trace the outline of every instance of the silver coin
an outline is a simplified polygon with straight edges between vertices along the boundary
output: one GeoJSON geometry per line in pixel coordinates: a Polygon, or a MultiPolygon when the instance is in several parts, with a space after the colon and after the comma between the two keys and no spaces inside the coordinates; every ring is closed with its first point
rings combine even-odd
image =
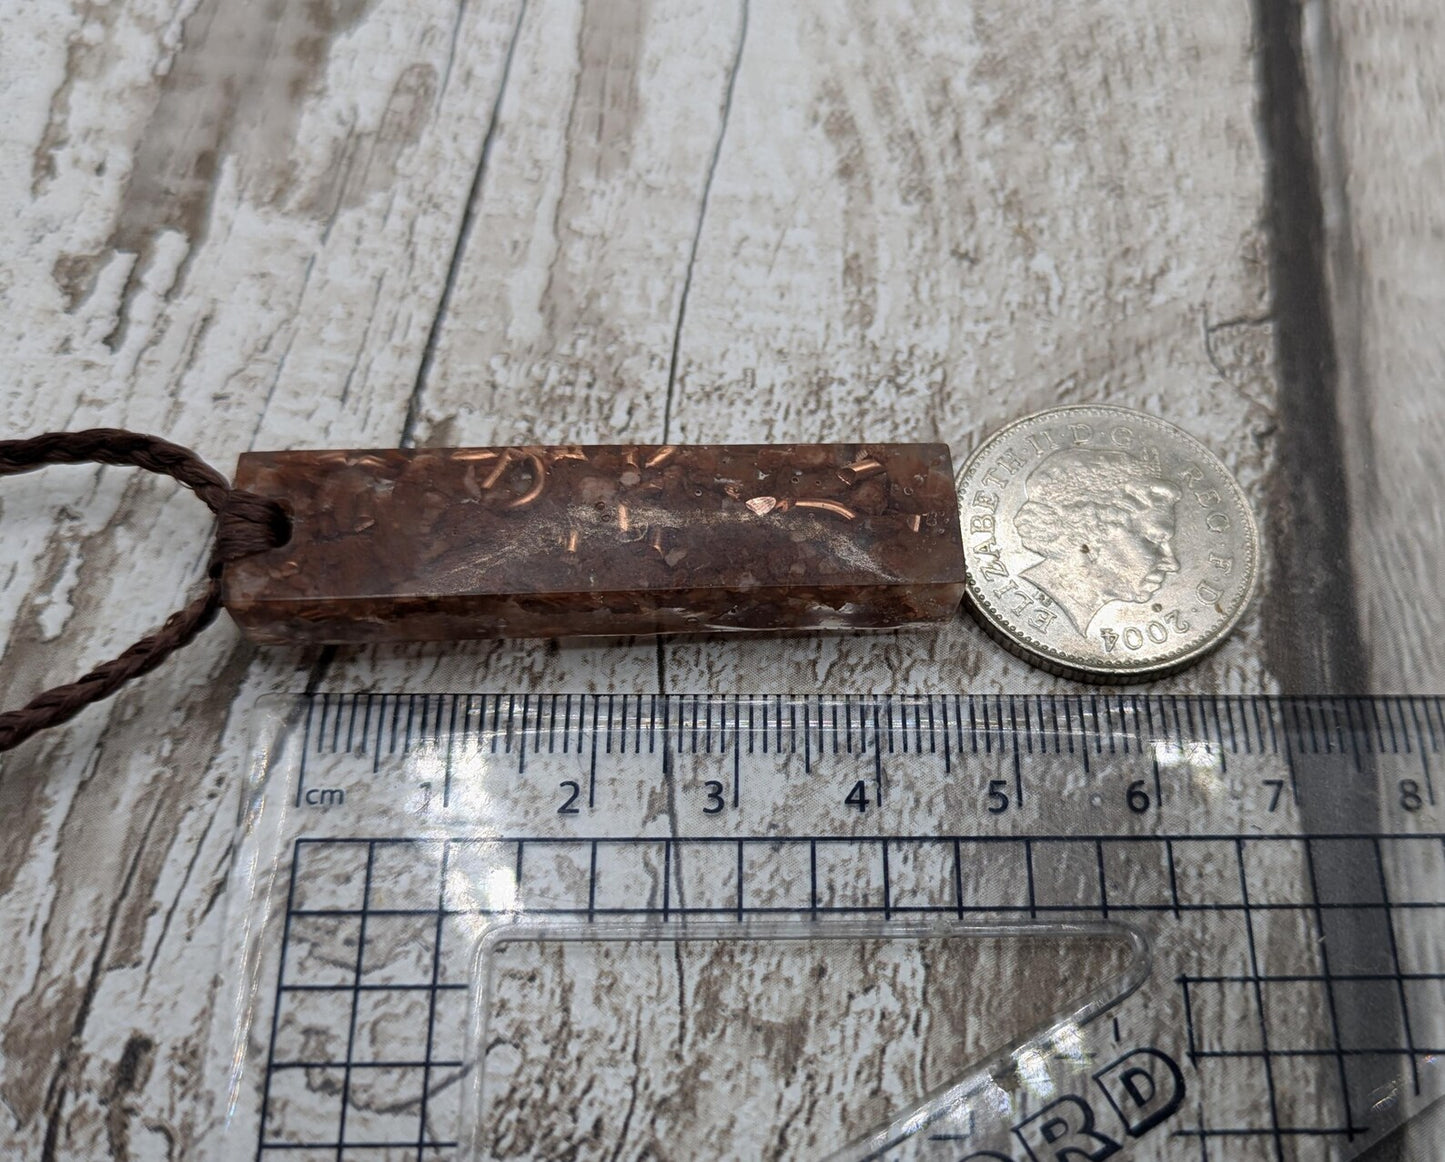
{"type": "Polygon", "coordinates": [[[1240,487],[1220,461],[1189,434],[1150,415],[1119,407],[1086,405],[1052,409],[1021,419],[993,434],[972,454],[958,475],[969,606],[989,634],[1017,655],[1052,673],[1081,680],[1114,683],[1141,681],[1186,667],[1220,644],[1245,612],[1257,580],[1259,549],[1256,523],[1240,487]]]}

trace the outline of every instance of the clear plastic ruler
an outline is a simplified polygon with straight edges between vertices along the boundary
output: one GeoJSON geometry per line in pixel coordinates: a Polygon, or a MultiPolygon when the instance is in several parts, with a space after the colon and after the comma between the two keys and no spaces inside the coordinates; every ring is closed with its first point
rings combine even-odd
{"type": "Polygon", "coordinates": [[[1207,698],[1130,695],[857,697],[540,696],[494,694],[323,696],[265,704],[230,898],[224,1005],[214,1054],[228,1102],[210,1146],[216,1159],[809,1158],[1262,1160],[1432,1157],[1445,1078],[1445,831],[1434,770],[1445,731],[1440,699],[1207,698]]]}

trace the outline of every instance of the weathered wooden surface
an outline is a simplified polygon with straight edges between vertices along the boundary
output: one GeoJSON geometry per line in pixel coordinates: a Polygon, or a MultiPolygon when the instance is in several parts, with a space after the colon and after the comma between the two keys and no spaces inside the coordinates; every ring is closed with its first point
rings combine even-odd
{"type": "Polygon", "coordinates": [[[1437,466],[1445,440],[1445,332],[1439,324],[1445,313],[1445,230],[1438,192],[1445,180],[1441,109],[1445,96],[1445,15],[1434,5],[1387,0],[1381,3],[1340,5],[1313,13],[1310,27],[1331,275],[1331,305],[1337,341],[1352,532],[1351,544],[1362,630],[1376,690],[1440,690],[1445,683],[1445,613],[1438,582],[1445,543],[1445,515],[1437,466]]]}
{"type": "Polygon", "coordinates": [[[923,947],[913,941],[856,942],[843,945],[718,944],[514,945],[500,967],[490,1007],[489,1113],[481,1132],[492,1158],[563,1157],[579,1143],[595,1156],[686,1157],[688,1141],[727,1142],[731,1157],[826,1157],[909,1105],[963,1077],[978,1060],[1033,1031],[1040,1022],[1021,991],[989,1022],[970,1020],[969,995],[1000,990],[993,974],[999,959],[1014,961],[1040,988],[1077,1001],[1123,972],[1129,956],[1124,942],[1090,950],[1102,969],[1095,981],[1081,980],[1072,967],[1080,949],[1061,959],[1057,943],[1020,954],[998,942],[964,939],[923,947]],[[635,1063],[643,1111],[666,1111],[629,1134],[629,1123],[617,1117],[617,1088],[597,1083],[598,1065],[619,1059],[635,1063]],[[681,978],[692,1004],[637,1012],[637,996],[672,996],[681,978]],[[538,1025],[536,994],[565,997],[538,1025]],[[714,1062],[746,1060],[752,1068],[728,1074],[714,1062]],[[539,1119],[538,1107],[555,1113],[539,1119]]]}
{"type": "MultiPolygon", "coordinates": [[[[1231,3],[1181,9],[1122,0],[988,10],[943,3],[903,6],[394,0],[121,0],[106,5],[47,2],[0,11],[0,340],[7,433],[111,423],[163,432],[227,468],[239,449],[527,441],[943,439],[960,455],[996,423],[1051,403],[1103,400],[1153,409],[1196,433],[1235,470],[1259,509],[1268,546],[1288,516],[1270,479],[1280,437],[1251,12],[1231,3]]],[[[203,1053],[248,705],[263,692],[299,689],[1052,689],[1059,684],[1000,652],[963,620],[937,634],[860,638],[434,646],[329,652],[250,649],[226,624],[134,689],[4,759],[0,787],[0,1143],[23,1157],[185,1157],[204,1128],[203,1053]]],[[[1432,465],[1440,434],[1438,139],[1439,29],[1428,3],[1402,0],[1341,10],[1333,186],[1350,212],[1334,220],[1337,316],[1354,564],[1364,640],[1377,689],[1439,689],[1439,486],[1432,465]]],[[[60,469],[4,482],[0,689],[6,706],[119,650],[181,601],[205,554],[206,513],[170,486],[112,471],[60,469]]],[[[1165,688],[1216,692],[1297,688],[1302,677],[1265,651],[1265,612],[1279,634],[1313,628],[1306,598],[1277,587],[1222,651],[1165,688]]]]}

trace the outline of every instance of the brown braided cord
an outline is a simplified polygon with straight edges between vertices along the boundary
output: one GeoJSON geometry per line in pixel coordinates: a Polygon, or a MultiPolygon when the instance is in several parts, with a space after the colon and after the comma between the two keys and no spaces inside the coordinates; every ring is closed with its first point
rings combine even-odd
{"type": "Polygon", "coordinates": [[[161,438],[117,429],[95,429],[71,433],[50,433],[23,440],[0,441],[0,476],[17,474],[51,464],[99,463],[135,467],[170,476],[192,489],[220,519],[203,594],[167,619],[159,629],[74,682],[45,691],[20,709],[0,713],[0,752],[11,749],[39,731],[67,721],[87,705],[110,696],[124,684],[149,672],[213,621],[221,604],[221,572],[225,563],[284,544],[289,536],[289,521],[279,503],[230,486],[226,479],[192,452],[161,438]]]}

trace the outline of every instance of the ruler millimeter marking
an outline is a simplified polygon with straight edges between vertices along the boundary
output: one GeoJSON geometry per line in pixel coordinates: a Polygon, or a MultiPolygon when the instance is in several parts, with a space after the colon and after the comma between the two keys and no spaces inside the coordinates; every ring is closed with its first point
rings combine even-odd
{"type": "MultiPolygon", "coordinates": [[[[459,780],[510,769],[519,779],[544,778],[560,759],[576,759],[577,802],[561,805],[562,816],[597,810],[600,781],[621,767],[675,782],[721,758],[707,780],[713,808],[739,809],[747,781],[805,777],[857,768],[852,806],[882,808],[898,783],[996,767],[987,783],[989,834],[1030,815],[1037,822],[1085,782],[1097,782],[1084,814],[1067,819],[1070,833],[1117,828],[1153,833],[1177,814],[1194,833],[1216,820],[1221,834],[1256,829],[1277,833],[1290,820],[1301,831],[1306,793],[1347,808],[1309,818],[1335,818],[1330,831],[1348,830],[1363,808],[1383,813],[1362,829],[1371,835],[1424,823],[1439,805],[1433,767],[1445,729],[1439,698],[1287,699],[1120,695],[744,698],[695,695],[318,695],[306,706],[305,759],[293,794],[296,807],[316,806],[343,791],[325,784],[331,769],[355,777],[364,758],[373,775],[422,752],[430,793],[450,809],[459,780]],[[1130,775],[1122,803],[1109,776],[1130,775]],[[1030,785],[1036,782],[1044,801],[1030,804],[1030,785]]],[[[827,824],[826,813],[805,812],[792,800],[756,823],[812,831],[827,824]]],[[[975,820],[936,808],[893,819],[887,827],[916,823],[925,831],[975,820]]]]}
{"type": "MultiPolygon", "coordinates": [[[[274,999],[339,987],[307,978],[292,937],[319,924],[356,925],[358,945],[390,923],[423,922],[435,933],[426,978],[388,988],[429,994],[423,1058],[393,1061],[430,1077],[457,1068],[457,1057],[433,1052],[440,998],[463,990],[465,950],[448,936],[469,923],[519,912],[560,922],[949,917],[968,922],[1119,921],[1150,939],[1155,967],[1149,983],[1117,1010],[1110,1051],[1176,1061],[1186,1099],[1154,1124],[1106,1081],[1082,1076],[1068,1093],[1099,1117],[1094,1130],[1058,1123],[1059,1143],[1116,1142],[1126,1157],[1210,1159],[1259,1145],[1261,1158],[1348,1157],[1440,1092],[1445,1043],[1445,835],[1433,776],[1445,730],[1440,698],[1285,698],[1133,695],[880,697],[488,694],[313,696],[297,718],[289,888],[274,999]],[[318,906],[309,885],[355,863],[369,889],[359,900],[318,906]],[[460,898],[449,885],[447,869],[484,865],[506,882],[494,896],[460,898]],[[402,868],[418,885],[406,899],[375,869],[402,868]]],[[[1041,1158],[1038,1097],[1007,1125],[939,1126],[913,1144],[926,1157],[969,1140],[989,1157],[1041,1158]]],[[[343,1096],[358,1068],[348,1042],[339,1061],[293,1060],[272,1032],[265,1077],[337,1067],[343,1096]]],[[[449,1148],[456,1133],[428,1127],[425,1104],[409,1145],[449,1148]]],[[[298,1143],[267,1138],[264,1098],[257,1158],[281,1157],[298,1143]]],[[[368,990],[360,946],[348,988],[368,990]]]]}
{"type": "Polygon", "coordinates": [[[443,694],[318,694],[308,699],[307,745],[317,753],[370,754],[377,760],[435,741],[485,738],[490,753],[516,754],[521,764],[528,749],[550,753],[585,750],[594,740],[609,753],[655,754],[664,740],[676,752],[707,753],[742,744],[748,752],[889,753],[993,753],[999,750],[1077,755],[1129,753],[1142,740],[1206,746],[1219,754],[1419,754],[1427,774],[1445,731],[1441,697],[1303,698],[1216,696],[1072,695],[806,696],[443,694]]]}

